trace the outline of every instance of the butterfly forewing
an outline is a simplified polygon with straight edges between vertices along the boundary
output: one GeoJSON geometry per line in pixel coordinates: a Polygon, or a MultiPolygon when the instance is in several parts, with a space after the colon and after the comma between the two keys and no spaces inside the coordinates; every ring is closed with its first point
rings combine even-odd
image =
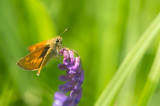
{"type": "Polygon", "coordinates": [[[41,65],[41,63],[42,63],[45,56],[50,47],[48,46],[50,45],[46,45],[42,47],[41,46],[38,50],[37,48],[36,50],[25,57],[18,61],[17,65],[22,68],[28,70],[34,70],[38,69],[41,65]]]}
{"type": "Polygon", "coordinates": [[[28,47],[28,50],[31,52],[35,51],[36,49],[41,48],[41,47],[46,45],[48,42],[48,40],[41,42],[34,45],[28,47]]]}

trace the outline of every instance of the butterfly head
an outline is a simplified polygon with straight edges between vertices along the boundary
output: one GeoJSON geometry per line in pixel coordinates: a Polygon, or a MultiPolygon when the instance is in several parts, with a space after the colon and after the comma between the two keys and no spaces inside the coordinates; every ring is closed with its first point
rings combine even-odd
{"type": "Polygon", "coordinates": [[[61,36],[57,36],[55,39],[56,44],[59,45],[57,44],[62,44],[62,37],[61,36]]]}

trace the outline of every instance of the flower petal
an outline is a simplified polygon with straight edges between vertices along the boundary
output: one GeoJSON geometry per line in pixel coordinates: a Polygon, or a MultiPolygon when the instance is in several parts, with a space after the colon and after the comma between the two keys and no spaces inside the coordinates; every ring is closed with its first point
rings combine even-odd
{"type": "Polygon", "coordinates": [[[71,90],[64,85],[60,85],[59,88],[61,92],[66,93],[71,90]]]}
{"type": "Polygon", "coordinates": [[[78,57],[75,58],[75,62],[74,67],[73,65],[70,69],[70,73],[76,73],[76,71],[78,68],[80,64],[80,58],[78,57]]]}
{"type": "Polygon", "coordinates": [[[64,58],[63,61],[64,66],[65,65],[69,65],[69,58],[64,58]]]}
{"type": "Polygon", "coordinates": [[[58,68],[61,70],[66,70],[67,68],[67,66],[61,63],[58,65],[58,68]]]}
{"type": "Polygon", "coordinates": [[[75,82],[71,80],[71,81],[66,82],[65,85],[66,87],[70,89],[74,86],[75,82]]]}
{"type": "Polygon", "coordinates": [[[82,96],[82,87],[77,94],[74,101],[76,105],[77,104],[78,104],[80,100],[80,99],[82,96]]]}
{"type": "Polygon", "coordinates": [[[66,81],[70,79],[70,76],[68,75],[62,75],[58,78],[62,81],[66,81]]]}
{"type": "Polygon", "coordinates": [[[63,104],[63,106],[77,106],[73,104],[73,98],[69,97],[67,99],[63,104]]]}
{"type": "Polygon", "coordinates": [[[67,99],[67,96],[60,92],[56,92],[54,95],[55,102],[54,100],[53,106],[63,106],[64,101],[68,100],[67,99]]]}
{"type": "Polygon", "coordinates": [[[54,95],[54,99],[57,99],[55,100],[59,99],[61,101],[65,101],[67,98],[67,96],[60,92],[56,92],[54,95]]]}

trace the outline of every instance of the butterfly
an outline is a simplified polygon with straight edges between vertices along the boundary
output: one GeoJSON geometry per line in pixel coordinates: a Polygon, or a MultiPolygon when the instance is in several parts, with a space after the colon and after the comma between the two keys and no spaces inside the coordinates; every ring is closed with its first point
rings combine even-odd
{"type": "Polygon", "coordinates": [[[29,54],[18,61],[17,64],[20,68],[22,68],[26,70],[38,70],[37,72],[37,76],[39,76],[41,70],[52,57],[55,57],[60,53],[59,50],[61,47],[62,41],[62,37],[60,36],[59,36],[52,38],[52,39],[41,42],[36,44],[29,47],[28,48],[29,52],[30,50],[30,54],[29,54]]]}

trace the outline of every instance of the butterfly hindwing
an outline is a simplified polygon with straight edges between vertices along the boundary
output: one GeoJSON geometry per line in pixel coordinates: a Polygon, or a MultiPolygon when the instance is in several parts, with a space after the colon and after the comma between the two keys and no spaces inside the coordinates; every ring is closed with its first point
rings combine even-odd
{"type": "Polygon", "coordinates": [[[46,45],[42,47],[38,49],[37,49],[33,52],[26,56],[20,60],[18,61],[17,65],[22,68],[28,70],[38,70],[36,69],[40,68],[41,65],[46,54],[50,47],[48,46],[50,45],[46,45]]]}
{"type": "Polygon", "coordinates": [[[28,50],[31,52],[35,51],[36,49],[41,48],[41,47],[46,45],[48,41],[48,40],[41,42],[34,45],[28,47],[28,50]]]}

